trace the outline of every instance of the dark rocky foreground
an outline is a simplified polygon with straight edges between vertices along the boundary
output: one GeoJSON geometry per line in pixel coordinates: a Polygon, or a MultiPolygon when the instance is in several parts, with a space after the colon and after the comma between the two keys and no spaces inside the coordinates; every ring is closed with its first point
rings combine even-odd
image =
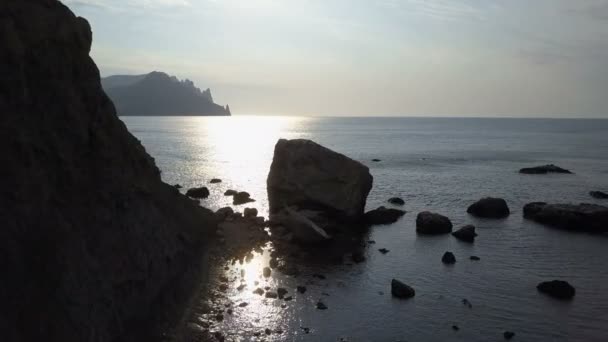
{"type": "Polygon", "coordinates": [[[161,182],[160,173],[153,160],[117,117],[112,103],[101,89],[99,71],[89,56],[92,40],[91,28],[85,19],[77,17],[57,0],[3,0],[0,4],[0,141],[0,222],[0,267],[4,275],[0,284],[0,340],[7,341],[112,341],[141,339],[139,327],[154,339],[159,325],[149,323],[160,304],[165,312],[171,311],[167,303],[176,303],[179,298],[172,289],[192,275],[193,261],[200,259],[207,232],[215,231],[214,215],[180,194],[175,188],[161,182]]]}

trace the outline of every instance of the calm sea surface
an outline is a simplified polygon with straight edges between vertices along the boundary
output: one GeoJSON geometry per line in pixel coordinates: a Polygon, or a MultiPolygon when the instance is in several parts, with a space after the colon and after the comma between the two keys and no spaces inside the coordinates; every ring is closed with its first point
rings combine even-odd
{"type": "MultiPolygon", "coordinates": [[[[592,190],[608,191],[608,120],[384,118],[184,117],[122,117],[123,121],[156,160],[165,182],[189,187],[207,185],[212,195],[201,204],[214,209],[232,204],[222,193],[229,188],[250,192],[257,202],[250,204],[267,216],[266,182],[275,143],[280,138],[303,138],[310,139],[368,165],[374,178],[374,187],[368,199],[368,209],[387,204],[387,199],[396,195],[404,198],[408,213],[394,225],[373,227],[369,238],[377,241],[367,249],[367,262],[354,265],[320,265],[304,272],[326,274],[327,280],[313,279],[304,275],[297,278],[284,277],[276,272],[268,281],[261,278],[261,268],[268,265],[268,253],[258,254],[249,264],[232,266],[228,273],[247,271],[248,290],[240,292],[231,288],[226,295],[233,302],[248,301],[248,307],[235,309],[216,329],[222,330],[229,340],[257,340],[252,334],[268,328],[283,331],[263,336],[264,340],[330,341],[343,339],[351,341],[501,341],[504,330],[515,331],[515,341],[608,341],[608,237],[556,230],[522,219],[522,206],[531,201],[608,203],[593,199],[587,193],[592,190]],[[415,215],[425,209],[449,216],[456,228],[466,224],[475,224],[479,235],[474,244],[461,243],[450,236],[424,237],[415,235],[415,215]],[[509,218],[502,220],[475,219],[466,213],[467,206],[485,195],[505,198],[513,212],[509,218]],[[539,281],[565,279],[577,288],[576,298],[569,302],[558,301],[538,293],[535,287],[539,281]],[[252,294],[255,280],[262,286],[286,286],[295,299],[286,305],[252,294]],[[574,171],[574,175],[520,175],[518,168],[551,163],[574,171]],[[390,297],[391,278],[399,278],[416,289],[416,297],[405,302],[390,297]],[[444,251],[452,251],[458,260],[454,266],[444,266],[440,260],[444,251]],[[315,304],[320,298],[330,308],[324,311],[316,310],[315,304]],[[295,285],[308,286],[306,294],[294,294],[295,285]],[[207,184],[211,178],[221,178],[223,182],[216,185],[207,184]],[[464,297],[472,303],[471,309],[461,303],[464,297]],[[386,248],[391,251],[383,256],[377,248],[386,248]],[[471,255],[478,255],[482,261],[469,261],[471,255]],[[453,331],[451,325],[459,325],[460,331],[453,331]],[[378,164],[370,161],[374,158],[382,159],[378,164]]],[[[194,310],[191,319],[193,326],[200,320],[194,310]]]]}

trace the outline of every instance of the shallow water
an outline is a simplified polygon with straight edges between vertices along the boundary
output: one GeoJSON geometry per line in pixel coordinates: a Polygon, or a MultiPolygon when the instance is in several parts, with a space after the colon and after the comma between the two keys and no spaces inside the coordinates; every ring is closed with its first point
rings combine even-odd
{"type": "Polygon", "coordinates": [[[227,299],[236,303],[249,302],[249,306],[233,308],[234,313],[213,329],[221,329],[229,340],[257,340],[252,334],[270,328],[274,333],[260,336],[265,340],[334,341],[342,338],[351,341],[501,341],[504,330],[514,331],[516,341],[608,341],[608,267],[606,263],[608,237],[566,232],[545,227],[522,219],[522,206],[531,201],[608,203],[593,199],[587,193],[592,190],[608,191],[608,120],[357,118],[230,117],[226,118],[175,117],[122,117],[130,131],[139,138],[156,161],[167,183],[179,183],[185,187],[208,185],[212,195],[201,204],[214,209],[232,204],[222,193],[229,188],[247,191],[258,201],[248,204],[267,216],[266,181],[275,142],[280,138],[308,138],[369,165],[374,181],[374,187],[368,199],[368,209],[387,204],[388,197],[399,196],[405,199],[407,213],[397,224],[373,227],[369,239],[377,241],[366,250],[367,261],[361,264],[308,265],[300,277],[285,277],[276,272],[267,280],[261,276],[261,268],[268,265],[269,253],[257,254],[249,263],[232,265],[226,273],[238,278],[245,269],[247,290],[228,289],[227,299]],[[469,223],[477,226],[479,236],[474,244],[461,243],[450,236],[424,237],[415,235],[415,215],[421,210],[431,210],[450,217],[456,228],[469,223]],[[466,214],[466,208],[477,199],[488,195],[506,198],[513,213],[505,220],[476,219],[466,214]],[[564,278],[576,287],[577,293],[573,301],[558,301],[538,293],[535,288],[537,282],[564,278]],[[284,285],[295,299],[289,302],[267,299],[252,293],[257,280],[260,287],[284,285]],[[574,171],[574,175],[520,175],[518,168],[551,163],[574,171]],[[417,289],[412,300],[402,301],[390,297],[390,281],[396,277],[417,289]],[[457,264],[445,267],[439,259],[448,249],[456,255],[457,264]],[[315,303],[320,299],[330,308],[324,311],[316,310],[315,303]],[[295,294],[295,285],[307,285],[306,294],[295,294]],[[314,272],[326,275],[325,281],[310,277],[314,272]],[[207,184],[211,178],[222,178],[221,184],[207,184]],[[472,302],[472,309],[462,305],[463,297],[472,302]],[[481,261],[469,261],[470,254],[481,257],[481,261]],[[386,248],[391,251],[383,256],[377,248],[386,248]],[[453,324],[460,326],[460,331],[452,331],[453,324]],[[370,161],[374,158],[382,159],[378,164],[370,161]],[[301,327],[310,328],[308,335],[301,327]]]}

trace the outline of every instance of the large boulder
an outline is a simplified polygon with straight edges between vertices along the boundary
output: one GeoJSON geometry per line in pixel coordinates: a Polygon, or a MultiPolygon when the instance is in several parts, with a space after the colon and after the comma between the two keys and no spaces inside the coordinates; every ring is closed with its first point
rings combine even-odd
{"type": "Polygon", "coordinates": [[[559,280],[554,280],[550,281],[540,282],[537,286],[538,291],[559,299],[570,299],[575,296],[576,291],[574,287],[565,281],[559,280]]]}
{"type": "Polygon", "coordinates": [[[276,144],[272,163],[267,181],[268,196],[270,211],[275,212],[282,209],[284,205],[312,209],[319,209],[332,214],[341,219],[350,220],[358,220],[363,215],[367,196],[372,187],[373,179],[366,166],[341,154],[337,153],[309,140],[300,139],[292,140],[281,139],[276,144]]]}
{"type": "MultiPolygon", "coordinates": [[[[206,238],[216,229],[213,213],[198,206],[173,187],[162,182],[159,170],[138,140],[130,134],[115,112],[113,104],[102,91],[98,69],[89,56],[92,40],[91,28],[85,19],[77,17],[58,0],[1,0],[0,5],[0,229],[0,265],[3,275],[0,286],[0,328],[2,341],[124,341],[140,326],[153,336],[157,324],[149,319],[157,313],[171,312],[171,305],[181,296],[188,297],[188,292],[175,288],[200,268],[195,262],[200,260],[206,238]]],[[[161,340],[159,334],[147,340],[161,340]]]]}
{"type": "Polygon", "coordinates": [[[555,165],[551,164],[547,164],[549,165],[535,166],[537,167],[522,168],[519,172],[523,174],[542,174],[553,173],[572,174],[571,170],[564,169],[555,165]]]}
{"type": "Polygon", "coordinates": [[[505,200],[501,198],[486,197],[474,203],[468,207],[467,212],[472,215],[479,217],[488,218],[503,218],[509,216],[510,212],[509,208],[505,200]]]}
{"type": "Polygon", "coordinates": [[[608,207],[594,204],[581,203],[577,205],[573,204],[549,204],[542,202],[534,202],[525,205],[523,211],[524,217],[531,220],[544,224],[564,229],[599,233],[608,232],[608,207]]]}
{"type": "Polygon", "coordinates": [[[417,233],[424,234],[434,235],[441,234],[447,234],[451,232],[453,227],[451,221],[445,216],[435,213],[425,211],[418,214],[416,220],[416,229],[417,233]]]}

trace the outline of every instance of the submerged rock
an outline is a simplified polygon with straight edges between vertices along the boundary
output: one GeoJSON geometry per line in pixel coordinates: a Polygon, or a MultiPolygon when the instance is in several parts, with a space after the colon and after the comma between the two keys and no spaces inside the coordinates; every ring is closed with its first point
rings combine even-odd
{"type": "Polygon", "coordinates": [[[406,213],[405,211],[392,208],[387,208],[383,206],[365,213],[364,217],[364,221],[369,224],[376,225],[381,225],[394,223],[406,213]]]}
{"type": "Polygon", "coordinates": [[[456,261],[456,259],[453,253],[448,251],[447,253],[446,251],[442,257],[442,262],[445,264],[454,264],[456,261]]]}
{"type": "Polygon", "coordinates": [[[327,310],[328,308],[322,301],[318,301],[316,305],[316,308],[319,310],[327,310]]]}
{"type": "Polygon", "coordinates": [[[470,260],[475,261],[479,261],[480,259],[480,257],[476,256],[470,256],[470,260]]]}
{"type": "Polygon", "coordinates": [[[510,211],[505,200],[501,198],[496,198],[488,197],[479,200],[467,208],[467,213],[478,217],[489,218],[503,218],[509,216],[510,211]]]}
{"type": "Polygon", "coordinates": [[[453,236],[462,241],[469,242],[474,242],[475,238],[477,235],[475,231],[476,230],[475,226],[471,225],[467,225],[452,233],[453,236]]]}
{"type": "Polygon", "coordinates": [[[421,234],[428,234],[432,235],[441,234],[446,234],[451,232],[453,227],[451,221],[445,216],[435,213],[426,211],[418,214],[416,220],[416,231],[421,234]]]}
{"type": "Polygon", "coordinates": [[[594,198],[599,199],[608,199],[608,193],[607,193],[600,191],[592,191],[588,194],[594,198]]]}
{"type": "Polygon", "coordinates": [[[537,289],[541,292],[545,293],[553,297],[560,299],[570,299],[575,296],[576,291],[574,287],[565,281],[557,280],[542,282],[537,285],[537,289]]]}
{"type": "Polygon", "coordinates": [[[518,172],[525,174],[540,174],[555,173],[572,174],[572,172],[566,169],[561,168],[552,164],[547,164],[549,165],[545,165],[527,168],[523,168],[518,172]]]}
{"type": "Polygon", "coordinates": [[[208,189],[205,187],[200,187],[196,188],[192,188],[187,190],[186,195],[187,196],[194,198],[207,198],[210,194],[208,189]]]}
{"type": "Polygon", "coordinates": [[[534,202],[525,205],[523,211],[524,218],[559,228],[577,231],[583,231],[597,233],[608,232],[608,207],[594,204],[581,203],[577,205],[571,204],[549,204],[542,202],[534,202]]]}
{"type": "Polygon", "coordinates": [[[305,208],[330,212],[337,217],[348,220],[358,220],[363,214],[367,197],[372,185],[373,179],[366,166],[343,155],[335,152],[311,141],[302,139],[290,140],[280,139],[275,147],[273,160],[267,180],[268,197],[271,214],[281,210],[286,206],[295,206],[301,209],[305,208]]]}
{"type": "Polygon", "coordinates": [[[205,241],[215,230],[216,220],[212,212],[202,208],[180,193],[173,186],[163,183],[153,159],[117,116],[113,105],[102,89],[98,69],[89,55],[92,41],[91,28],[86,20],[75,15],[58,0],[1,0],[0,5],[0,161],[2,175],[0,179],[1,264],[4,275],[0,284],[0,340],[8,341],[116,341],[137,333],[138,327],[145,326],[151,341],[161,339],[154,320],[158,305],[171,312],[181,299],[181,294],[189,292],[192,272],[203,268],[195,265],[205,247],[205,241]]]}
{"type": "Polygon", "coordinates": [[[396,205],[404,205],[405,203],[405,201],[401,198],[397,197],[393,197],[388,200],[389,203],[396,205]]]}
{"type": "Polygon", "coordinates": [[[391,284],[391,294],[395,297],[405,299],[410,298],[415,296],[415,290],[411,287],[400,281],[396,279],[392,279],[391,284]]]}

